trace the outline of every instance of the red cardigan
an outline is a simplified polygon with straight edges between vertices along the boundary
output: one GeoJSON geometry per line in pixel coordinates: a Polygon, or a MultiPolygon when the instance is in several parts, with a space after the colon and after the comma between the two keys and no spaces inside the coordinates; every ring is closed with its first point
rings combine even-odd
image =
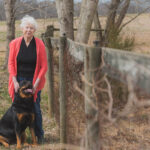
{"type": "MultiPolygon", "coordinates": [[[[35,37],[36,45],[36,51],[37,55],[36,66],[34,75],[33,80],[33,86],[35,82],[38,77],[40,80],[39,84],[36,91],[35,92],[34,97],[34,101],[36,101],[37,96],[37,92],[43,88],[45,83],[45,75],[47,71],[48,68],[47,63],[47,57],[44,44],[41,40],[35,37]]],[[[10,42],[9,47],[10,48],[9,53],[8,65],[9,77],[9,86],[8,88],[10,96],[12,99],[13,102],[14,98],[14,85],[12,79],[13,76],[17,76],[17,57],[23,37],[19,37],[10,42]]]]}

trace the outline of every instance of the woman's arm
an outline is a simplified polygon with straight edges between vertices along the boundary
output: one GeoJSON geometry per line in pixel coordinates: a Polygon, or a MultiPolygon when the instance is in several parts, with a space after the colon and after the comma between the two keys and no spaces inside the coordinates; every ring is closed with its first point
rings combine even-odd
{"type": "Polygon", "coordinates": [[[14,85],[15,92],[17,92],[19,88],[19,83],[17,82],[15,68],[15,54],[16,50],[15,49],[15,44],[13,40],[9,45],[9,53],[8,66],[8,70],[10,75],[12,76],[12,80],[14,85]]]}
{"type": "Polygon", "coordinates": [[[19,88],[19,83],[17,81],[16,77],[14,75],[12,78],[14,85],[15,92],[17,93],[19,88]]]}
{"type": "Polygon", "coordinates": [[[34,94],[39,84],[40,80],[41,79],[37,78],[33,86],[33,94],[34,94]]]}
{"type": "Polygon", "coordinates": [[[40,58],[39,62],[40,60],[40,71],[38,75],[38,78],[41,79],[41,77],[45,76],[46,73],[48,68],[47,61],[47,56],[44,43],[42,41],[41,46],[40,55],[39,59],[40,58]]]}
{"type": "Polygon", "coordinates": [[[12,41],[9,45],[9,52],[8,65],[8,70],[10,75],[15,76],[16,76],[15,67],[15,43],[13,42],[12,41]]]}

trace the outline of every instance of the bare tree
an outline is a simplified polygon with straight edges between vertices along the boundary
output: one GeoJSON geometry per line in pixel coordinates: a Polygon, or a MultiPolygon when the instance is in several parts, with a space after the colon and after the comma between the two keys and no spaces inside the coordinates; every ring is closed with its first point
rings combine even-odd
{"type": "Polygon", "coordinates": [[[60,25],[60,35],[64,34],[65,33],[67,37],[72,38],[70,39],[74,39],[73,24],[73,0],[56,0],[56,5],[58,17],[60,25]]]}
{"type": "Polygon", "coordinates": [[[3,69],[6,69],[8,62],[9,48],[9,44],[11,40],[15,38],[15,9],[14,11],[16,0],[5,0],[4,3],[5,12],[6,18],[7,32],[6,47],[5,61],[4,64],[3,69]]]}
{"type": "Polygon", "coordinates": [[[0,20],[4,20],[5,18],[4,3],[4,1],[2,0],[0,0],[0,20]]]}
{"type": "MultiPolygon", "coordinates": [[[[106,23],[104,35],[102,32],[104,31],[100,31],[97,35],[98,39],[100,40],[102,45],[108,45],[109,41],[110,43],[110,38],[112,38],[113,34],[119,34],[122,29],[121,27],[122,25],[123,20],[127,12],[131,0],[111,0],[108,10],[107,20],[106,23]]],[[[94,22],[94,27],[97,29],[101,29],[101,22],[98,17],[98,13],[97,13],[96,9],[98,5],[98,0],[82,0],[80,15],[79,21],[79,25],[76,38],[76,41],[80,42],[87,43],[89,38],[91,26],[92,26],[92,22],[94,22]]]]}
{"type": "Polygon", "coordinates": [[[112,0],[110,5],[108,14],[106,23],[105,32],[103,39],[103,45],[105,42],[106,47],[108,44],[110,39],[110,37],[111,39],[114,34],[119,34],[121,30],[121,25],[126,14],[130,3],[130,0],[112,0]],[[117,14],[119,8],[120,10],[119,14],[118,12],[117,14]]]}
{"type": "Polygon", "coordinates": [[[98,0],[82,0],[81,9],[80,14],[79,23],[76,39],[76,41],[84,43],[87,43],[88,41],[88,40],[90,33],[91,28],[94,16],[97,8],[98,2],[98,0]]]}

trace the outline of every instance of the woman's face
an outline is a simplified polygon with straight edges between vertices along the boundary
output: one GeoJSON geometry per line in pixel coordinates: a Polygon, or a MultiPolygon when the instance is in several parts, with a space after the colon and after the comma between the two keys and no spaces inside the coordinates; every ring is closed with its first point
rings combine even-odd
{"type": "Polygon", "coordinates": [[[23,27],[23,36],[27,38],[32,38],[34,34],[35,30],[35,28],[32,24],[28,23],[27,23],[25,27],[23,27]]]}

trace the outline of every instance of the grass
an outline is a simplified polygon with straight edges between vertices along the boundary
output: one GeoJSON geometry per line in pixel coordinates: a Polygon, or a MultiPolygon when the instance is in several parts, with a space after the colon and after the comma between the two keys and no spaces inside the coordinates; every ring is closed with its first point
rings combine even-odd
{"type": "Polygon", "coordinates": [[[6,32],[2,31],[0,33],[0,41],[2,42],[6,41],[6,32]]]}
{"type": "Polygon", "coordinates": [[[126,35],[125,37],[123,33],[119,34],[121,33],[117,33],[117,31],[112,31],[112,33],[110,33],[109,38],[109,40],[108,47],[113,48],[119,49],[121,50],[132,51],[135,45],[135,41],[134,36],[131,37],[126,35]]]}

